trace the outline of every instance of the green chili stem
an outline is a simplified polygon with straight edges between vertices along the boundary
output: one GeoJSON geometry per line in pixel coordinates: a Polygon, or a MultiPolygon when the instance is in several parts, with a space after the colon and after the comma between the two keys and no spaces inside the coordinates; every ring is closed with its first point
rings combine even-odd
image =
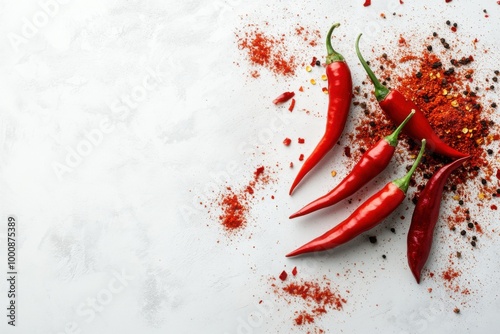
{"type": "Polygon", "coordinates": [[[415,110],[412,110],[408,116],[406,118],[396,129],[393,133],[385,137],[385,139],[391,146],[396,147],[398,144],[398,138],[400,133],[413,116],[415,114],[415,110]]]}
{"type": "Polygon", "coordinates": [[[359,59],[363,67],[367,73],[375,87],[375,95],[378,101],[382,100],[389,94],[390,90],[386,87],[382,85],[371,69],[367,63],[364,59],[359,49],[359,41],[362,35],[360,33],[356,41],[356,52],[359,59]]]}
{"type": "Polygon", "coordinates": [[[330,29],[328,32],[326,39],[326,45],[327,51],[326,64],[330,64],[334,62],[341,61],[345,61],[343,56],[339,53],[334,50],[331,43],[331,39],[332,33],[334,29],[340,26],[340,23],[335,23],[330,29]]]}
{"type": "Polygon", "coordinates": [[[416,159],[411,168],[405,176],[399,179],[393,181],[394,184],[405,193],[407,192],[411,178],[414,172],[419,164],[422,157],[424,153],[426,144],[426,140],[422,138],[422,143],[420,151],[416,159]]]}

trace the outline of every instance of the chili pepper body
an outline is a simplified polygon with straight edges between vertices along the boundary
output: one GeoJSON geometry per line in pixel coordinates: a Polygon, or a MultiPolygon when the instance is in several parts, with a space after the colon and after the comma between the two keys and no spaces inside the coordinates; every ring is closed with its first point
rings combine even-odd
{"type": "Polygon", "coordinates": [[[391,182],[370,198],[359,207],[346,219],[329,231],[287,255],[289,257],[311,252],[327,250],[343,244],[351,240],[360,234],[374,227],[391,213],[405,199],[405,193],[391,182]]]}
{"type": "Polygon", "coordinates": [[[361,63],[375,87],[375,95],[382,109],[393,122],[399,123],[406,118],[411,111],[415,109],[415,115],[405,128],[404,132],[414,139],[419,141],[426,138],[428,150],[454,159],[456,159],[468,156],[452,148],[442,141],[432,128],[424,113],[420,110],[416,104],[408,100],[397,90],[390,90],[381,84],[362,56],[359,50],[359,44],[361,34],[357,37],[356,46],[356,53],[361,63]]]}
{"type": "Polygon", "coordinates": [[[305,215],[315,211],[335,204],[353,194],[385,169],[388,165],[395,151],[398,141],[398,135],[413,116],[415,112],[411,112],[406,119],[402,121],[396,130],[390,135],[379,140],[377,144],[363,154],[360,160],[354,167],[352,171],[331,191],[325,195],[310,203],[294,214],[290,216],[291,219],[297,217],[305,215]]]}
{"type": "Polygon", "coordinates": [[[438,219],[443,188],[450,174],[471,157],[467,156],[444,166],[437,171],[429,180],[420,195],[413,213],[407,240],[407,255],[409,266],[417,282],[420,283],[421,272],[429,256],[432,244],[435,226],[438,219]]]}
{"type": "Polygon", "coordinates": [[[468,156],[452,148],[442,141],[432,128],[426,117],[416,104],[408,100],[397,90],[391,90],[390,92],[383,100],[379,101],[379,104],[383,110],[393,122],[398,123],[405,119],[405,118],[412,110],[416,111],[415,115],[405,128],[403,131],[412,138],[419,141],[425,138],[427,141],[427,147],[429,151],[455,159],[462,158],[468,156]]]}
{"type": "Polygon", "coordinates": [[[329,101],[327,115],[327,122],[325,132],[323,136],[311,154],[306,160],[302,166],[293,182],[289,193],[291,194],[295,188],[306,175],[336,144],[342,133],[346,123],[352,98],[352,79],[350,69],[342,56],[333,50],[331,46],[331,32],[340,25],[335,23],[331,28],[327,36],[327,48],[328,52],[327,61],[326,72],[328,83],[329,101]]]}
{"type": "Polygon", "coordinates": [[[306,253],[331,249],[343,244],[351,240],[360,234],[376,226],[398,207],[401,202],[405,199],[405,195],[412,175],[421,160],[425,147],[425,140],[422,140],[422,147],[418,156],[409,172],[402,178],[389,183],[357,208],[349,217],[327,232],[308,243],[286,255],[288,257],[300,255],[306,253]]]}

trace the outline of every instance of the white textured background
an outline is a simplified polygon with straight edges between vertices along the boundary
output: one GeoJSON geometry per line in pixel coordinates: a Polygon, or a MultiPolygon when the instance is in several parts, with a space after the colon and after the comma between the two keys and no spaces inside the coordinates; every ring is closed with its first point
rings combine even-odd
{"type": "MultiPolygon", "coordinates": [[[[283,33],[296,23],[325,32],[334,21],[343,24],[336,32],[336,47],[351,65],[357,84],[365,78],[356,60],[353,45],[356,34],[364,32],[364,51],[383,46],[409,30],[427,37],[436,25],[445,31],[444,20],[458,22],[465,41],[477,37],[491,52],[476,57],[488,71],[499,65],[500,7],[495,1],[422,1],[374,0],[372,7],[362,7],[363,0],[349,1],[157,1],[114,1],[78,0],[0,1],[0,260],[5,263],[6,219],[11,214],[18,218],[18,326],[14,329],[6,325],[6,281],[0,284],[1,333],[301,333],[291,322],[295,308],[269,295],[267,278],[297,265],[301,277],[314,279],[327,275],[341,291],[350,290],[343,312],[331,311],[317,322],[328,333],[470,333],[493,333],[498,327],[500,269],[498,237],[486,239],[475,252],[468,251],[462,276],[474,292],[469,296],[451,296],[439,281],[428,280],[416,285],[405,260],[405,223],[392,216],[399,232],[394,236],[385,228],[378,229],[379,245],[375,246],[360,240],[330,256],[285,260],[284,254],[321,233],[354,209],[346,203],[338,205],[340,210],[318,214],[316,220],[289,221],[288,214],[331,187],[330,166],[336,160],[338,173],[343,175],[340,150],[330,156],[292,199],[286,193],[297,170],[286,169],[289,161],[311,150],[323,128],[324,119],[275,108],[269,101],[283,91],[307,84],[304,71],[289,79],[277,78],[263,70],[259,79],[250,79],[244,54],[237,49],[235,33],[244,24],[271,22],[270,29],[283,33]],[[275,195],[277,199],[261,201],[252,207],[250,223],[241,237],[226,238],[219,225],[198,202],[213,195],[212,188],[224,188],[221,175],[236,165],[237,172],[229,173],[232,186],[245,184],[256,166],[281,164],[276,181],[258,195],[275,195]],[[286,137],[306,136],[305,146],[285,151],[280,143],[286,137]],[[249,316],[260,311],[263,321],[249,324],[249,316]],[[463,310],[458,316],[451,311],[457,306],[463,310]],[[487,9],[491,17],[485,20],[483,10],[487,9]],[[269,307],[259,310],[259,300],[269,307]],[[383,263],[381,254],[389,255],[383,263]]],[[[436,271],[446,266],[449,245],[438,245],[432,258],[436,271]]],[[[301,105],[319,114],[326,108],[326,96],[312,94],[310,105],[301,105]]],[[[306,61],[324,55],[323,38],[317,48],[305,48],[298,57],[306,61]]],[[[484,217],[493,226],[500,221],[497,211],[484,217]]],[[[389,171],[386,182],[394,177],[389,171]]]]}

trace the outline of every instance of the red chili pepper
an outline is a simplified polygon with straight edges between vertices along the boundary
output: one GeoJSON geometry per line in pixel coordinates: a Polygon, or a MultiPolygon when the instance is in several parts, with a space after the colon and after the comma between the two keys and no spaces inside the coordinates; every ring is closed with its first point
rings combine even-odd
{"type": "Polygon", "coordinates": [[[357,39],[356,44],[356,52],[361,63],[375,87],[375,95],[381,107],[391,120],[397,124],[403,121],[412,110],[416,111],[415,115],[405,128],[404,132],[414,139],[419,141],[425,138],[427,142],[428,149],[432,152],[447,156],[454,159],[465,157],[466,155],[450,147],[437,136],[424,114],[415,103],[406,99],[398,90],[390,90],[386,87],[382,85],[361,55],[359,48],[360,33],[357,39]]]}
{"type": "Polygon", "coordinates": [[[467,156],[444,166],[431,177],[419,197],[418,201],[414,210],[407,240],[407,255],[410,268],[418,284],[419,283],[421,272],[429,256],[432,244],[434,228],[438,219],[443,188],[450,174],[471,157],[467,156]]]}
{"type": "Polygon", "coordinates": [[[343,56],[335,51],[331,44],[331,36],[334,29],[341,24],[335,23],[330,29],[327,35],[326,44],[327,51],[326,64],[326,73],[328,80],[329,104],[328,108],[326,129],[322,138],[312,153],[305,162],[296,177],[292,185],[289,193],[291,194],[295,188],[304,177],[336,144],[345,126],[352,98],[352,80],[350,70],[343,56]]]}
{"type": "Polygon", "coordinates": [[[292,112],[295,106],[296,101],[294,100],[296,99],[292,99],[291,103],[288,109],[291,113],[292,112]]]}
{"type": "Polygon", "coordinates": [[[357,208],[349,217],[327,232],[285,256],[290,257],[306,253],[331,249],[343,244],[351,240],[360,234],[376,226],[398,207],[401,202],[405,199],[405,195],[409,186],[410,180],[421,159],[425,149],[425,138],[422,142],[421,150],[409,172],[403,177],[389,183],[357,208]]]}
{"type": "Polygon", "coordinates": [[[388,165],[395,151],[398,141],[398,137],[401,131],[414,114],[412,111],[407,117],[392,134],[382,139],[374,146],[369,150],[365,152],[358,163],[354,167],[352,171],[331,191],[325,195],[310,203],[294,214],[290,216],[290,219],[308,214],[315,211],[335,204],[353,194],[385,169],[388,165]]]}
{"type": "Polygon", "coordinates": [[[274,104],[277,104],[286,102],[295,96],[295,93],[293,92],[284,92],[275,99],[273,101],[274,104]]]}

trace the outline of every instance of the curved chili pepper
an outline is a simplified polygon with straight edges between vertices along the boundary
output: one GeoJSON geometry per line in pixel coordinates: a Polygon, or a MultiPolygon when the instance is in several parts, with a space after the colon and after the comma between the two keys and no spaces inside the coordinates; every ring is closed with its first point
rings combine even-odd
{"type": "Polygon", "coordinates": [[[336,144],[345,126],[352,98],[352,80],[350,70],[343,56],[335,51],[331,44],[331,36],[334,29],[341,24],[335,23],[330,29],[327,35],[326,44],[328,54],[326,58],[326,73],[328,80],[329,103],[328,108],[326,129],[322,138],[312,153],[303,164],[292,185],[289,193],[291,194],[295,188],[305,176],[336,144]]]}
{"type": "Polygon", "coordinates": [[[421,149],[410,171],[402,178],[392,181],[358,207],[349,217],[327,232],[285,256],[290,257],[306,253],[325,250],[334,248],[347,242],[364,232],[376,226],[398,207],[400,203],[404,200],[413,173],[417,167],[421,159],[425,149],[425,139],[423,139],[421,149]]]}
{"type": "Polygon", "coordinates": [[[380,106],[393,122],[397,124],[403,121],[412,110],[416,111],[415,115],[406,127],[404,133],[419,141],[425,138],[428,144],[428,149],[433,152],[455,159],[465,157],[466,155],[452,148],[442,141],[434,131],[424,114],[415,103],[406,99],[398,90],[391,90],[381,84],[362,56],[359,49],[359,41],[362,35],[361,33],[356,40],[356,53],[361,63],[375,87],[375,95],[380,106]]]}
{"type": "Polygon", "coordinates": [[[353,169],[335,188],[325,195],[310,203],[289,217],[290,219],[308,214],[315,211],[335,204],[353,194],[385,169],[388,165],[395,151],[398,141],[398,136],[406,124],[415,113],[411,112],[392,134],[383,138],[374,146],[363,154],[359,162],[355,165],[353,169]]]}
{"type": "Polygon", "coordinates": [[[434,228],[438,219],[443,188],[450,174],[471,157],[467,156],[444,166],[430,178],[420,195],[413,213],[407,240],[407,254],[409,266],[418,284],[419,283],[421,272],[429,256],[432,244],[434,228]]]}

